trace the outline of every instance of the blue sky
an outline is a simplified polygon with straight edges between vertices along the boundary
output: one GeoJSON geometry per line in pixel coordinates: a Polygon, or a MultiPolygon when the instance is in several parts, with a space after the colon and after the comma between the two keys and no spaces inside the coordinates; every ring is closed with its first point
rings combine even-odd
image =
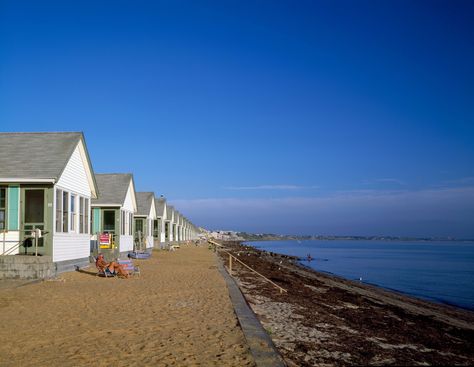
{"type": "Polygon", "coordinates": [[[474,237],[474,3],[468,1],[120,1],[3,1],[0,5],[0,130],[5,131],[84,131],[96,172],[133,172],[138,190],[163,194],[196,224],[208,227],[263,232],[319,234],[369,234],[474,237]]]}

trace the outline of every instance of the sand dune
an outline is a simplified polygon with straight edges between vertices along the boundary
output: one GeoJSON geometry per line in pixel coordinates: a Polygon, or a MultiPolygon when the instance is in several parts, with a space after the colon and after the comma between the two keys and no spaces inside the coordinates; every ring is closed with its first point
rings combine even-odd
{"type": "Polygon", "coordinates": [[[241,366],[254,365],[231,305],[225,283],[217,270],[214,254],[204,247],[182,247],[178,252],[155,252],[150,260],[135,261],[141,268],[141,276],[130,279],[108,279],[96,277],[94,268],[89,269],[90,273],[65,273],[56,280],[37,283],[17,288],[0,289],[0,366],[73,366],[84,365],[107,366],[241,366]]]}

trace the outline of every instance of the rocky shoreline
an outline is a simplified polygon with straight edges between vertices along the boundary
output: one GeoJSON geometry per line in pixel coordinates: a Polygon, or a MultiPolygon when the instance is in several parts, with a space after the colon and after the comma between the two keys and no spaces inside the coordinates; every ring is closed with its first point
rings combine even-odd
{"type": "MultiPolygon", "coordinates": [[[[379,288],[308,269],[298,264],[297,258],[263,251],[229,241],[225,246],[227,251],[280,286],[288,291],[281,294],[278,289],[254,273],[234,261],[232,273],[246,299],[289,366],[402,365],[474,365],[474,313],[452,307],[431,303],[379,288]]],[[[221,250],[219,254],[228,265],[228,254],[221,250]]]]}

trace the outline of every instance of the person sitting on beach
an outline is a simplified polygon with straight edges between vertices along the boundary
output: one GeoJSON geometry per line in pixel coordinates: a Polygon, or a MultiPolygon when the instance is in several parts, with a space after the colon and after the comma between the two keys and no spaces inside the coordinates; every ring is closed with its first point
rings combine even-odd
{"type": "Polygon", "coordinates": [[[107,271],[111,274],[115,274],[120,275],[126,278],[130,277],[129,276],[129,273],[125,269],[123,265],[121,265],[114,261],[110,262],[105,261],[104,256],[103,254],[99,254],[96,261],[96,266],[100,271],[105,273],[107,271]]]}

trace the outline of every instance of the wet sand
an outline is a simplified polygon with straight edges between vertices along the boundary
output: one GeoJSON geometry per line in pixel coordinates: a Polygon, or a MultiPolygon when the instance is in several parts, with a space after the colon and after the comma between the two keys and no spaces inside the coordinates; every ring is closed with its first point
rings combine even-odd
{"type": "MultiPolygon", "coordinates": [[[[289,366],[332,366],[369,365],[474,365],[474,313],[452,307],[431,303],[376,287],[318,272],[297,265],[294,258],[257,250],[251,247],[227,243],[228,250],[240,259],[289,292],[281,294],[277,289],[234,261],[233,274],[251,307],[258,317],[289,366]]],[[[224,263],[228,263],[228,254],[220,253],[224,263]]]]}
{"type": "Polygon", "coordinates": [[[14,287],[10,283],[0,288],[0,366],[254,366],[253,361],[233,310],[225,283],[217,269],[215,255],[206,248],[181,246],[180,250],[173,252],[155,251],[151,259],[133,261],[141,267],[141,276],[130,279],[102,278],[96,276],[95,266],[83,272],[66,273],[54,280],[14,287]]]}

